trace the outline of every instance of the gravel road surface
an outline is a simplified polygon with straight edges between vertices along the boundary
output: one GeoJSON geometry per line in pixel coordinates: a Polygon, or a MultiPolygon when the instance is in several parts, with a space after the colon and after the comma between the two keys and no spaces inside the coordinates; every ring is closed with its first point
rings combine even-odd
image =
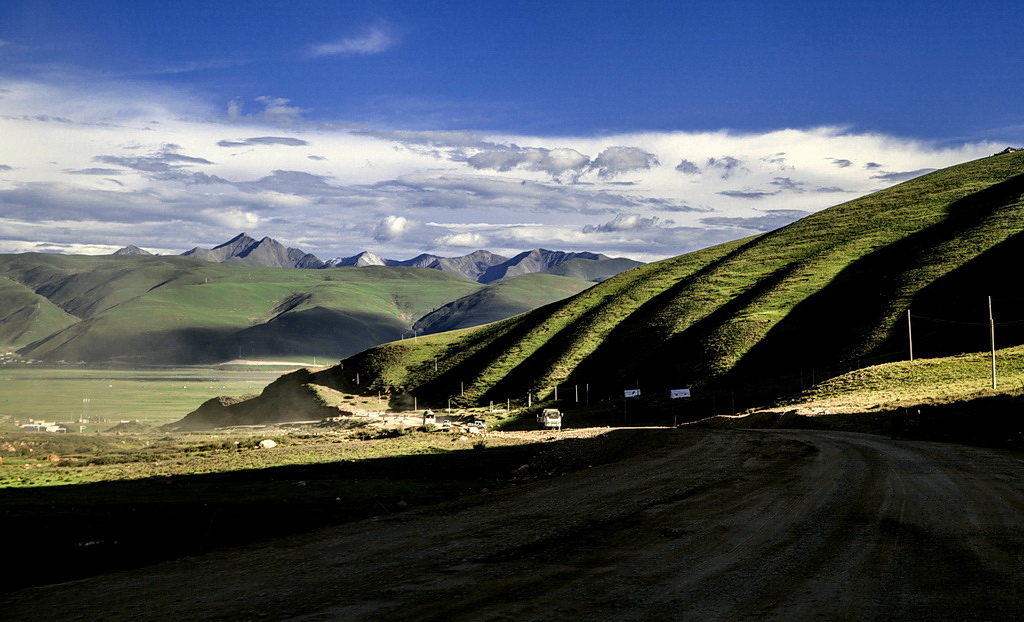
{"type": "Polygon", "coordinates": [[[0,596],[1,617],[12,620],[205,620],[209,619],[338,620],[916,620],[1018,619],[1024,611],[1024,455],[948,444],[902,441],[851,433],[807,431],[663,430],[671,439],[631,458],[460,500],[239,549],[173,561],[147,568],[0,596]]]}

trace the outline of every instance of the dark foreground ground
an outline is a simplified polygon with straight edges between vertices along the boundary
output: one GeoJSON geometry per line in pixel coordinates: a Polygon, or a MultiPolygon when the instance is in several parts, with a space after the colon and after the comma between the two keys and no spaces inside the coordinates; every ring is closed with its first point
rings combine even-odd
{"type": "Polygon", "coordinates": [[[1006,451],[831,431],[652,430],[650,449],[613,462],[417,510],[381,516],[274,541],[182,559],[130,571],[0,595],[2,617],[14,620],[284,619],[303,620],[716,620],[1017,619],[1024,606],[1024,456],[1006,451]]]}

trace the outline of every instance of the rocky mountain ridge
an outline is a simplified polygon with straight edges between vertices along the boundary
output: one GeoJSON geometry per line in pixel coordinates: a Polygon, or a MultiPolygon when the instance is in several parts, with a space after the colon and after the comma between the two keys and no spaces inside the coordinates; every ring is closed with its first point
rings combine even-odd
{"type": "MultiPolygon", "coordinates": [[[[211,249],[196,247],[181,255],[211,262],[245,266],[305,269],[318,269],[353,266],[421,267],[459,275],[486,284],[519,275],[549,271],[570,262],[588,262],[583,266],[578,266],[574,272],[587,274],[586,280],[600,281],[643,263],[625,258],[611,258],[600,253],[555,251],[544,249],[526,251],[509,258],[481,249],[463,256],[445,257],[425,253],[408,260],[396,260],[383,258],[369,251],[364,251],[350,257],[337,257],[324,261],[299,249],[287,247],[268,236],[257,241],[244,232],[211,249]]],[[[115,252],[114,255],[150,254],[133,244],[115,252]]]]}

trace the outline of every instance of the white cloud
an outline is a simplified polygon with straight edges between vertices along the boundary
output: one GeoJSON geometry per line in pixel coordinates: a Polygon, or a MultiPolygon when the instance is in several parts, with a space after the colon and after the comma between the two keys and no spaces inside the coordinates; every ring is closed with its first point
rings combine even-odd
{"type": "Polygon", "coordinates": [[[333,42],[315,45],[311,47],[310,52],[312,56],[316,57],[346,55],[369,55],[382,53],[395,46],[398,42],[397,36],[388,29],[382,26],[370,26],[356,36],[344,37],[333,42]]]}
{"type": "Polygon", "coordinates": [[[264,120],[280,124],[290,125],[301,120],[303,113],[307,111],[298,107],[287,105],[291,102],[289,99],[267,96],[261,96],[254,99],[264,105],[264,110],[262,114],[264,120]]]}
{"type": "Polygon", "coordinates": [[[205,209],[197,213],[196,218],[206,223],[231,230],[248,231],[258,229],[263,222],[262,218],[257,214],[240,207],[230,207],[226,209],[205,209]]]}
{"type": "Polygon", "coordinates": [[[171,252],[220,243],[242,231],[283,240],[303,240],[303,249],[325,258],[350,255],[365,249],[389,258],[406,259],[426,249],[460,255],[475,244],[506,255],[535,247],[589,251],[647,259],[669,256],[760,231],[932,169],[988,155],[1004,147],[1002,142],[946,146],[836,128],[789,129],[762,133],[667,132],[593,136],[490,135],[474,132],[365,131],[350,125],[315,126],[303,120],[303,109],[283,97],[263,97],[257,102],[262,111],[246,116],[241,102],[212,104],[170,90],[153,95],[135,85],[101,85],[92,91],[77,86],[8,81],[0,89],[0,252],[13,252],[37,244],[101,250],[128,244],[171,252]]]}
{"type": "Polygon", "coordinates": [[[404,216],[389,215],[382,219],[375,228],[373,236],[375,240],[382,242],[386,242],[398,239],[402,237],[412,229],[414,228],[415,224],[404,216]]]}
{"type": "Polygon", "coordinates": [[[486,248],[491,245],[491,240],[486,236],[477,232],[463,232],[461,233],[455,233],[435,238],[432,243],[432,247],[462,248],[471,249],[477,249],[486,248]]]}
{"type": "MultiPolygon", "coordinates": [[[[575,181],[590,167],[591,161],[589,157],[571,148],[523,148],[512,146],[480,151],[464,159],[474,169],[485,169],[506,172],[519,168],[524,170],[544,172],[554,178],[575,181]]],[[[456,156],[452,159],[460,159],[456,156]]]]}
{"type": "Polygon", "coordinates": [[[626,146],[612,146],[602,151],[594,161],[592,167],[598,170],[599,177],[614,177],[623,173],[649,169],[660,165],[657,156],[638,147],[626,146]]]}
{"type": "MultiPolygon", "coordinates": [[[[647,218],[636,214],[618,214],[613,220],[599,225],[586,225],[583,229],[583,233],[625,231],[633,231],[654,228],[659,226],[659,218],[656,216],[647,218]]],[[[673,224],[669,220],[666,224],[673,224]]]]}

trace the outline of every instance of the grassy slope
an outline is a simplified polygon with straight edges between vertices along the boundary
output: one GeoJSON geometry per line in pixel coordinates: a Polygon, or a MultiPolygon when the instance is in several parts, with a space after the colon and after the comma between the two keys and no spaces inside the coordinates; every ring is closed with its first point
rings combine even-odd
{"type": "Polygon", "coordinates": [[[426,315],[415,324],[419,333],[426,334],[473,327],[507,318],[571,296],[593,285],[587,281],[548,274],[534,273],[505,280],[483,287],[426,315]]]}
{"type": "Polygon", "coordinates": [[[246,356],[285,354],[343,356],[399,336],[415,318],[478,287],[469,280],[437,271],[411,268],[345,268],[317,271],[234,267],[175,257],[78,257],[35,255],[17,255],[0,257],[0,273],[41,294],[81,321],[30,345],[24,352],[30,356],[49,359],[189,362],[246,356]]]}
{"type": "Polygon", "coordinates": [[[860,412],[877,409],[886,410],[923,404],[947,403],[955,400],[974,399],[1007,393],[1024,393],[1024,346],[1016,346],[996,351],[997,389],[991,389],[991,355],[986,352],[962,354],[956,356],[887,363],[863,368],[829,379],[806,390],[789,402],[805,408],[819,408],[839,412],[860,412]]]}
{"type": "Polygon", "coordinates": [[[0,276],[0,300],[5,301],[0,310],[0,345],[12,348],[20,347],[73,324],[78,320],[46,299],[20,284],[0,276]]]}
{"type": "MultiPolygon", "coordinates": [[[[391,344],[360,355],[351,362],[385,385],[414,387],[422,397],[443,397],[465,382],[467,400],[503,399],[546,390],[558,383],[586,383],[612,396],[638,381],[658,391],[679,386],[749,388],[753,381],[788,382],[765,389],[774,395],[799,388],[799,373],[835,374],[859,362],[900,357],[901,319],[908,306],[932,300],[932,314],[948,311],[941,301],[965,297],[942,286],[956,275],[960,284],[1000,285],[997,276],[977,284],[979,271],[995,253],[1012,254],[1024,224],[1020,214],[1024,155],[1014,154],[953,166],[819,213],[764,236],[730,243],[632,270],[561,303],[467,333],[440,337],[428,353],[391,344]],[[435,375],[431,366],[434,353],[444,362],[435,375]]],[[[1010,297],[1014,283],[1003,278],[998,296],[1010,297]]],[[[951,342],[949,355],[965,349],[951,342]]],[[[983,343],[966,350],[983,350],[983,343]]]]}

